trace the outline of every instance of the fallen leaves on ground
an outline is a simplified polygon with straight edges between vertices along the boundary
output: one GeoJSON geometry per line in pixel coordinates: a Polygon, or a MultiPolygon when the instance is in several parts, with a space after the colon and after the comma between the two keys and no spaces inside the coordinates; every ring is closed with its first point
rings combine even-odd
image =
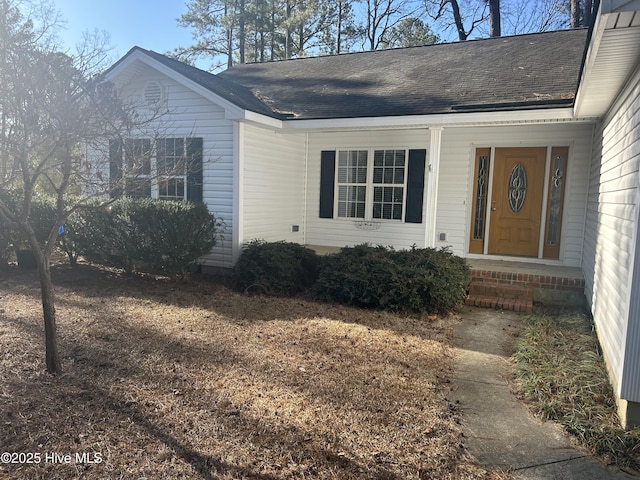
{"type": "Polygon", "coordinates": [[[466,453],[457,411],[446,400],[453,358],[446,342],[451,319],[411,318],[302,300],[242,296],[203,278],[186,285],[151,276],[126,276],[115,270],[82,265],[75,269],[62,266],[54,268],[60,350],[64,373],[56,376],[45,374],[43,331],[37,274],[11,269],[0,274],[0,452],[41,454],[41,462],[0,464],[0,478],[94,479],[165,478],[247,479],[421,479],[504,478],[475,467],[466,453]]]}

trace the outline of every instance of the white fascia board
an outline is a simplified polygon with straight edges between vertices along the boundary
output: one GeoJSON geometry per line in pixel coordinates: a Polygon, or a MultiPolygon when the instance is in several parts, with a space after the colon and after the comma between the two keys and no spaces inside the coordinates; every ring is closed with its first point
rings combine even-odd
{"type": "Polygon", "coordinates": [[[150,57],[139,49],[133,52],[104,77],[108,80],[114,80],[123,72],[137,61],[142,62],[160,73],[184,85],[203,97],[220,106],[226,111],[225,116],[230,119],[244,118],[245,111],[241,108],[198,84],[158,61],[150,57]]]}
{"type": "Polygon", "coordinates": [[[579,116],[581,112],[581,108],[584,101],[588,94],[585,90],[589,89],[587,84],[592,75],[598,52],[604,33],[609,14],[602,15],[603,6],[601,3],[600,10],[597,14],[587,51],[584,66],[581,73],[581,77],[579,82],[574,104],[574,115],[579,116]]]}
{"type": "MultiPolygon", "coordinates": [[[[378,129],[419,127],[430,126],[459,126],[520,123],[534,123],[579,120],[575,118],[571,107],[534,110],[483,112],[438,114],[434,115],[399,116],[354,118],[310,120],[287,120],[282,122],[284,131],[322,130],[353,129],[378,129]]],[[[591,119],[583,119],[588,122],[591,119]]]]}
{"type": "Polygon", "coordinates": [[[242,115],[234,118],[226,117],[231,120],[242,121],[248,123],[255,124],[261,126],[265,126],[277,129],[283,129],[283,121],[281,120],[247,110],[243,110],[242,115]]]}

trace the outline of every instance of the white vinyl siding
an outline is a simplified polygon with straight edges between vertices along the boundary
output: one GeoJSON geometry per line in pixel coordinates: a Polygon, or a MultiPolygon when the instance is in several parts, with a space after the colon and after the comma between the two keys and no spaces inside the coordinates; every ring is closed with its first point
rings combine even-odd
{"type": "Polygon", "coordinates": [[[562,123],[549,125],[513,125],[509,126],[444,128],[442,136],[436,223],[436,232],[445,234],[446,241],[437,241],[436,246],[450,246],[456,254],[466,256],[468,251],[468,243],[471,213],[475,148],[482,147],[534,147],[569,146],[569,154],[561,244],[561,256],[560,261],[563,265],[579,267],[581,263],[585,210],[585,204],[588,181],[588,168],[590,156],[590,143],[593,126],[587,123],[583,124],[562,123]]]}
{"type": "Polygon", "coordinates": [[[640,261],[635,255],[638,232],[640,145],[640,73],[636,73],[635,77],[614,108],[595,132],[591,167],[584,248],[583,270],[585,274],[586,293],[616,391],[621,398],[640,403],[640,323],[638,318],[630,318],[630,302],[638,302],[637,292],[631,292],[633,263],[640,261]]]}
{"type": "Polygon", "coordinates": [[[223,238],[203,260],[204,265],[230,268],[232,264],[233,196],[233,123],[225,118],[225,110],[177,82],[148,67],[137,68],[123,89],[123,97],[137,105],[144,104],[144,89],[151,82],[156,82],[161,85],[165,100],[162,104],[161,112],[156,121],[146,127],[144,132],[134,136],[152,138],[172,138],[203,137],[203,200],[214,215],[225,222],[226,228],[223,238]]]}
{"type": "Polygon", "coordinates": [[[377,220],[371,222],[364,218],[319,218],[320,178],[320,160],[322,151],[361,150],[368,150],[373,161],[373,150],[397,149],[401,147],[407,150],[416,149],[429,149],[430,133],[426,128],[409,130],[364,131],[309,133],[307,196],[306,216],[307,220],[306,244],[333,247],[351,246],[367,242],[373,245],[381,245],[392,246],[398,249],[409,248],[414,244],[418,247],[425,247],[425,223],[406,223],[395,220],[377,220]]]}
{"type": "Polygon", "coordinates": [[[244,134],[243,187],[243,243],[256,239],[271,241],[286,241],[303,243],[304,233],[303,227],[304,217],[305,179],[305,134],[281,134],[268,129],[246,125],[244,134]],[[294,231],[294,226],[298,226],[298,231],[294,231]]]}

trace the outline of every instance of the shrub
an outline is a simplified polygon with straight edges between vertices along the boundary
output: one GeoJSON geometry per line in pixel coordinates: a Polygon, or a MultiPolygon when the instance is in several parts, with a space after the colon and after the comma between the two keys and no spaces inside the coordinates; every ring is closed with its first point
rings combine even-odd
{"type": "Polygon", "coordinates": [[[239,259],[234,268],[233,277],[233,282],[236,289],[247,293],[280,296],[292,295],[306,290],[312,286],[317,276],[319,259],[315,252],[296,243],[282,242],[274,242],[270,243],[259,240],[255,240],[246,245],[239,259]]]}
{"type": "Polygon", "coordinates": [[[144,270],[160,272],[183,278],[196,268],[198,259],[209,252],[216,243],[223,224],[208,211],[206,204],[178,201],[170,201],[146,199],[119,199],[106,208],[81,210],[82,215],[75,228],[83,233],[79,235],[78,247],[89,260],[96,262],[123,268],[130,273],[136,267],[144,270]]]}
{"type": "MultiPolygon", "coordinates": [[[[2,216],[0,216],[0,268],[6,267],[8,262],[10,253],[13,249],[16,241],[16,233],[9,223],[4,220],[2,216]]],[[[0,197],[7,206],[12,210],[15,206],[15,197],[9,192],[4,190],[0,190],[0,197]]]]}
{"type": "Polygon", "coordinates": [[[350,248],[344,248],[338,253],[327,257],[323,260],[315,288],[316,295],[326,301],[334,301],[345,304],[368,308],[375,308],[407,313],[445,313],[450,311],[465,298],[470,281],[469,270],[465,260],[452,254],[448,249],[416,249],[398,251],[381,246],[373,247],[365,244],[350,248]]]}
{"type": "Polygon", "coordinates": [[[120,199],[109,205],[101,207],[97,204],[90,208],[85,208],[78,211],[79,215],[76,221],[75,230],[78,234],[76,241],[78,249],[85,258],[92,262],[123,268],[128,272],[132,272],[137,249],[138,238],[135,226],[130,220],[129,212],[132,200],[128,199],[120,199]]]}
{"type": "Polygon", "coordinates": [[[136,249],[131,254],[146,267],[154,271],[161,271],[170,275],[175,275],[185,278],[188,273],[196,270],[198,259],[209,252],[217,242],[217,236],[222,225],[209,211],[205,204],[180,201],[162,201],[146,199],[134,201],[130,206],[128,220],[135,227],[137,239],[136,249]]]}
{"type": "Polygon", "coordinates": [[[37,240],[43,247],[49,237],[52,228],[55,221],[57,212],[54,198],[49,196],[36,194],[32,198],[29,219],[37,240]]]}

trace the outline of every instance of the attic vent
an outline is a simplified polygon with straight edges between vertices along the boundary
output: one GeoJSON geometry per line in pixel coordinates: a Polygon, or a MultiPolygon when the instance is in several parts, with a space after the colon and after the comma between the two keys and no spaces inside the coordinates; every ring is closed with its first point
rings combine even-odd
{"type": "Polygon", "coordinates": [[[152,81],[147,84],[144,89],[144,99],[147,104],[152,105],[158,105],[162,101],[163,97],[163,89],[161,85],[156,81],[152,81]]]}

